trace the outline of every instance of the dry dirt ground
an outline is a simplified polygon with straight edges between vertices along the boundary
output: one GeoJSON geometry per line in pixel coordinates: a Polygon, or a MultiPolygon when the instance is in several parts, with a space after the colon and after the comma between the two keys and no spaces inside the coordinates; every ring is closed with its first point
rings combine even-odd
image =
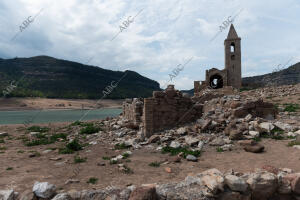
{"type": "MultiPolygon", "coordinates": [[[[156,150],[157,144],[152,145],[155,148],[143,148],[136,150],[130,149],[116,150],[112,144],[107,143],[108,135],[103,134],[97,145],[87,145],[84,150],[78,151],[78,155],[87,161],[80,163],[74,163],[74,157],[77,153],[71,154],[59,154],[58,149],[64,146],[65,142],[59,141],[52,144],[27,147],[24,143],[23,138],[28,136],[28,132],[23,125],[1,125],[0,132],[8,132],[10,136],[2,138],[4,143],[0,143],[0,189],[12,188],[16,191],[21,193],[27,190],[31,190],[35,181],[49,182],[56,185],[59,189],[67,191],[74,189],[79,190],[97,188],[103,188],[111,185],[116,186],[123,186],[132,184],[137,185],[147,183],[165,183],[184,179],[190,173],[198,173],[210,168],[216,168],[224,172],[231,169],[241,172],[253,171],[256,168],[266,165],[271,165],[280,168],[289,168],[300,173],[300,150],[287,146],[289,140],[276,140],[268,138],[262,138],[261,144],[265,145],[265,152],[258,154],[246,152],[236,143],[232,151],[221,152],[217,152],[215,147],[209,146],[205,146],[197,163],[183,160],[179,163],[172,162],[174,157],[156,150]],[[118,164],[112,164],[104,157],[111,157],[119,155],[128,150],[132,151],[132,155],[121,162],[128,166],[132,173],[125,173],[119,170],[118,164]],[[86,182],[91,178],[97,178],[98,180],[94,185],[86,182]],[[76,179],[81,182],[65,184],[68,179],[76,179]],[[160,166],[154,167],[148,165],[153,162],[161,162],[160,166]],[[171,173],[165,171],[166,166],[171,168],[171,173]],[[53,150],[47,153],[43,151],[51,149],[53,150]]],[[[70,132],[76,131],[66,123],[58,123],[49,125],[50,129],[49,133],[70,132]]],[[[264,97],[269,101],[275,100],[275,103],[281,104],[286,103],[299,103],[300,95],[291,95],[293,96],[279,98],[275,97],[264,97]]],[[[298,109],[298,112],[292,113],[287,113],[283,116],[279,116],[294,124],[300,126],[300,113],[298,109]]]]}
{"type": "Polygon", "coordinates": [[[112,100],[108,99],[98,100],[90,100],[82,99],[84,100],[72,99],[56,99],[36,98],[0,98],[0,110],[5,111],[5,110],[9,111],[18,110],[37,110],[44,109],[48,110],[55,109],[83,109],[81,108],[87,109],[104,108],[102,107],[111,108],[121,108],[123,100],[112,100]]]}

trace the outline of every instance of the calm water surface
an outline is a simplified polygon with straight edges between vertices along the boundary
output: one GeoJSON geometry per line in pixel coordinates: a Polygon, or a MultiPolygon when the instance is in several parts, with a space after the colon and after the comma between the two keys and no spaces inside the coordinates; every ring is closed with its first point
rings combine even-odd
{"type": "MultiPolygon", "coordinates": [[[[31,120],[33,121],[29,123],[39,123],[62,122],[70,122],[78,120],[88,111],[86,110],[35,110],[33,111],[0,111],[0,124],[22,124],[26,122],[31,120]]],[[[119,115],[122,111],[122,109],[110,108],[105,109],[98,109],[92,110],[84,117],[83,121],[88,120],[103,119],[107,117],[114,117],[119,115]]]]}

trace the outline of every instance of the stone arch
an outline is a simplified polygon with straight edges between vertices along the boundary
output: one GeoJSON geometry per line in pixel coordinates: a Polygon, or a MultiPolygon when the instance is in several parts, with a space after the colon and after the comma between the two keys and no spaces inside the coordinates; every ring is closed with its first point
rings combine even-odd
{"type": "Polygon", "coordinates": [[[215,75],[210,76],[209,82],[209,86],[213,89],[216,89],[223,88],[224,84],[224,80],[222,75],[218,74],[213,74],[215,75]]]}

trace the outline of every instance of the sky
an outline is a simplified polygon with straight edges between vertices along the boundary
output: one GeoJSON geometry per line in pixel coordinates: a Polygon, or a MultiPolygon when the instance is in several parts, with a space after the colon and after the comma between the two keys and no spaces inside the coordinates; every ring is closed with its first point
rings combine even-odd
{"type": "Polygon", "coordinates": [[[270,73],[278,66],[287,67],[300,61],[300,0],[153,0],[9,0],[0,0],[0,58],[30,57],[44,55],[77,62],[107,69],[123,71],[128,70],[136,71],[142,75],[159,82],[164,89],[167,84],[174,84],[176,89],[191,89],[195,80],[205,80],[205,70],[212,68],[224,69],[224,42],[230,29],[226,22],[230,20],[234,24],[237,34],[241,37],[242,59],[242,76],[245,77],[270,73]]]}

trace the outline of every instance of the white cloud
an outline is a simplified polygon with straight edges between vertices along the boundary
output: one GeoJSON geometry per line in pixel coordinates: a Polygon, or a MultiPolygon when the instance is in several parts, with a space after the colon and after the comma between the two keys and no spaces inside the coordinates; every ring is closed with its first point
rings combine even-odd
{"type": "Polygon", "coordinates": [[[47,55],[63,59],[85,63],[93,56],[89,64],[113,70],[128,68],[148,77],[157,80],[161,83],[168,78],[168,74],[179,64],[193,56],[193,60],[185,70],[174,79],[175,87],[181,89],[188,89],[193,87],[193,81],[204,79],[205,69],[216,67],[220,68],[224,67],[224,50],[223,41],[227,35],[228,29],[219,34],[215,41],[209,41],[219,31],[219,27],[228,16],[236,14],[239,10],[244,9],[233,22],[238,34],[242,39],[242,57],[243,75],[253,75],[271,72],[274,66],[294,56],[300,56],[298,45],[300,41],[298,21],[300,13],[298,11],[300,7],[298,0],[268,0],[264,1],[258,0],[247,1],[243,0],[185,0],[159,0],[143,1],[133,0],[129,1],[123,0],[30,0],[1,0],[0,5],[0,24],[2,28],[0,34],[0,57],[29,57],[39,55],[47,55]],[[45,8],[34,22],[12,42],[10,40],[17,32],[22,22],[29,16],[34,16],[41,8],[45,8]],[[110,41],[119,30],[119,26],[127,17],[136,15],[142,8],[143,10],[129,27],[118,35],[114,40],[110,41]]]}

